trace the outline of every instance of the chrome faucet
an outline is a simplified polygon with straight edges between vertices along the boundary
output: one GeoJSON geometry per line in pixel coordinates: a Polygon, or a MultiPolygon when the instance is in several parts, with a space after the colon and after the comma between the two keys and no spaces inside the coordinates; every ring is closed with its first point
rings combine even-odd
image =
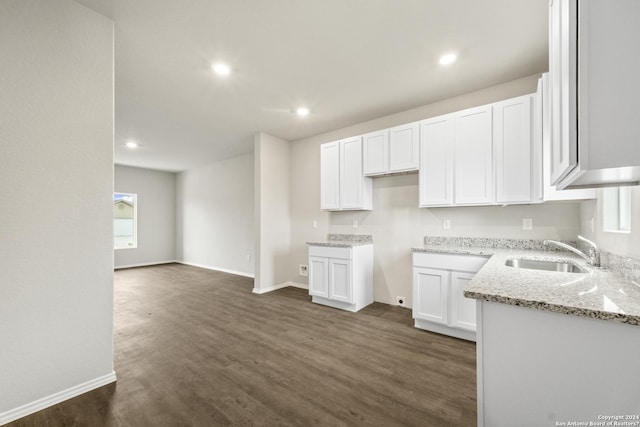
{"type": "Polygon", "coordinates": [[[558,241],[552,240],[545,240],[543,245],[552,244],[558,246],[577,254],[587,260],[589,265],[597,268],[601,268],[600,255],[600,251],[595,243],[579,235],[578,238],[583,241],[589,244],[589,254],[588,256],[584,253],[576,248],[567,244],[558,241]]]}

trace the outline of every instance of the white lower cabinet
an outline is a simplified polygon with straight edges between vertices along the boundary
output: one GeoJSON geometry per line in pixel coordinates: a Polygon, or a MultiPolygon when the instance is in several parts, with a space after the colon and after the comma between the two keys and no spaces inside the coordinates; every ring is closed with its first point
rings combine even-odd
{"type": "Polygon", "coordinates": [[[464,297],[463,293],[466,286],[488,259],[483,256],[422,253],[415,252],[413,256],[413,315],[415,327],[464,339],[475,341],[476,321],[476,300],[464,297]]]}
{"type": "Polygon", "coordinates": [[[440,324],[447,324],[448,316],[448,297],[450,276],[450,272],[446,271],[419,267],[414,267],[413,304],[413,317],[416,319],[421,319],[440,324]]]}
{"type": "Polygon", "coordinates": [[[450,285],[452,298],[450,306],[451,310],[449,318],[452,326],[463,330],[476,331],[476,300],[464,297],[463,293],[464,289],[474,276],[474,274],[456,271],[450,272],[450,285]]]}
{"type": "Polygon", "coordinates": [[[373,245],[364,245],[348,247],[316,246],[312,244],[309,248],[309,293],[312,297],[312,302],[354,312],[359,310],[373,302],[373,245]]]}

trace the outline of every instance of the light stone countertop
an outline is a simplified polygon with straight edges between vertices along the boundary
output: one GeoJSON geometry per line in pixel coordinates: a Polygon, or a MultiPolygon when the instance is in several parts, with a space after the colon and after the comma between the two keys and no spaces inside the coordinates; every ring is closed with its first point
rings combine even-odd
{"type": "Polygon", "coordinates": [[[426,245],[422,248],[412,248],[412,252],[421,252],[491,256],[487,262],[469,283],[464,292],[465,297],[487,301],[532,308],[635,325],[640,325],[640,284],[615,271],[604,269],[596,269],[588,265],[585,260],[569,252],[565,252],[518,249],[505,249],[451,245],[426,245]],[[511,258],[531,258],[555,261],[570,261],[585,269],[588,273],[566,273],[507,267],[505,261],[511,258]]]}
{"type": "Polygon", "coordinates": [[[316,241],[306,242],[307,245],[312,246],[341,247],[350,247],[366,245],[373,244],[373,236],[369,235],[341,234],[329,234],[327,241],[316,241]]]}
{"type": "Polygon", "coordinates": [[[370,245],[374,243],[372,242],[346,241],[339,241],[310,241],[305,243],[309,246],[314,246],[337,247],[352,247],[366,245],[370,245]]]}

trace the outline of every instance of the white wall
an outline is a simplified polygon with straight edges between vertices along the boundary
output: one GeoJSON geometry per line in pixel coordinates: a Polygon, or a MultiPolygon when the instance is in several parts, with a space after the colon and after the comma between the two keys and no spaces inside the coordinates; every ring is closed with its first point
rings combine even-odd
{"type": "Polygon", "coordinates": [[[579,229],[579,202],[523,206],[444,208],[418,209],[418,174],[374,178],[373,191],[373,212],[321,212],[320,207],[320,170],[319,148],[320,144],[389,127],[529,93],[535,92],[538,76],[535,75],[411,110],[291,143],[291,206],[292,248],[287,271],[293,271],[287,279],[307,284],[307,278],[297,276],[297,266],[308,262],[306,241],[324,239],[327,233],[345,233],[372,234],[374,238],[374,297],[377,302],[395,303],[395,296],[404,296],[411,306],[411,247],[421,246],[424,235],[555,239],[575,239],[579,229]],[[533,219],[534,228],[530,231],[522,231],[522,221],[524,217],[533,219]],[[443,219],[451,219],[451,230],[443,230],[441,223],[443,219]],[[352,219],[358,219],[359,229],[350,228],[352,219]],[[318,229],[311,228],[314,220],[318,221],[318,229]]]}
{"type": "Polygon", "coordinates": [[[119,249],[114,251],[114,264],[115,268],[175,261],[176,257],[175,251],[176,243],[176,174],[174,173],[117,165],[114,169],[114,191],[124,193],[137,193],[137,248],[128,249],[119,249]]]}
{"type": "Polygon", "coordinates": [[[113,259],[112,236],[113,145],[113,22],[70,0],[3,0],[0,21],[0,201],[2,205],[0,216],[0,424],[91,388],[115,380],[113,372],[113,259]],[[53,400],[35,402],[47,397],[53,400]]]}
{"type": "Polygon", "coordinates": [[[256,258],[256,270],[254,292],[264,292],[276,285],[280,285],[291,278],[295,269],[290,261],[291,237],[290,204],[290,182],[299,178],[290,174],[290,142],[259,132],[255,137],[255,187],[256,191],[255,214],[256,245],[257,249],[256,258]]]}
{"type": "Polygon", "coordinates": [[[176,257],[184,263],[250,276],[254,275],[254,157],[251,153],[177,174],[176,189],[176,257]]]}
{"type": "Polygon", "coordinates": [[[619,255],[628,256],[640,259],[640,186],[631,187],[631,233],[618,233],[606,232],[603,230],[602,209],[602,189],[598,189],[598,196],[597,200],[584,201],[581,205],[581,234],[597,243],[602,250],[619,255]],[[592,232],[591,224],[592,219],[594,227],[592,232]]]}

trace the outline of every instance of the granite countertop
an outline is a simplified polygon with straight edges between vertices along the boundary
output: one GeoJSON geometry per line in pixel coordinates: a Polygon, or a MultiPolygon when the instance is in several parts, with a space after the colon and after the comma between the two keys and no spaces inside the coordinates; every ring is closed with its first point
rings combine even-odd
{"type": "Polygon", "coordinates": [[[423,252],[490,256],[488,260],[466,287],[464,294],[468,298],[532,308],[635,325],[640,325],[640,284],[620,272],[608,269],[596,269],[587,264],[584,259],[570,252],[518,248],[504,249],[493,247],[479,247],[451,244],[439,244],[427,243],[424,247],[412,248],[412,252],[423,252]],[[587,273],[566,273],[507,267],[505,261],[511,258],[530,258],[557,261],[568,261],[582,267],[587,273]]]}
{"type": "Polygon", "coordinates": [[[342,247],[350,247],[366,245],[373,244],[373,236],[369,235],[341,234],[329,234],[327,241],[314,241],[306,242],[307,245],[312,246],[342,247]]]}

